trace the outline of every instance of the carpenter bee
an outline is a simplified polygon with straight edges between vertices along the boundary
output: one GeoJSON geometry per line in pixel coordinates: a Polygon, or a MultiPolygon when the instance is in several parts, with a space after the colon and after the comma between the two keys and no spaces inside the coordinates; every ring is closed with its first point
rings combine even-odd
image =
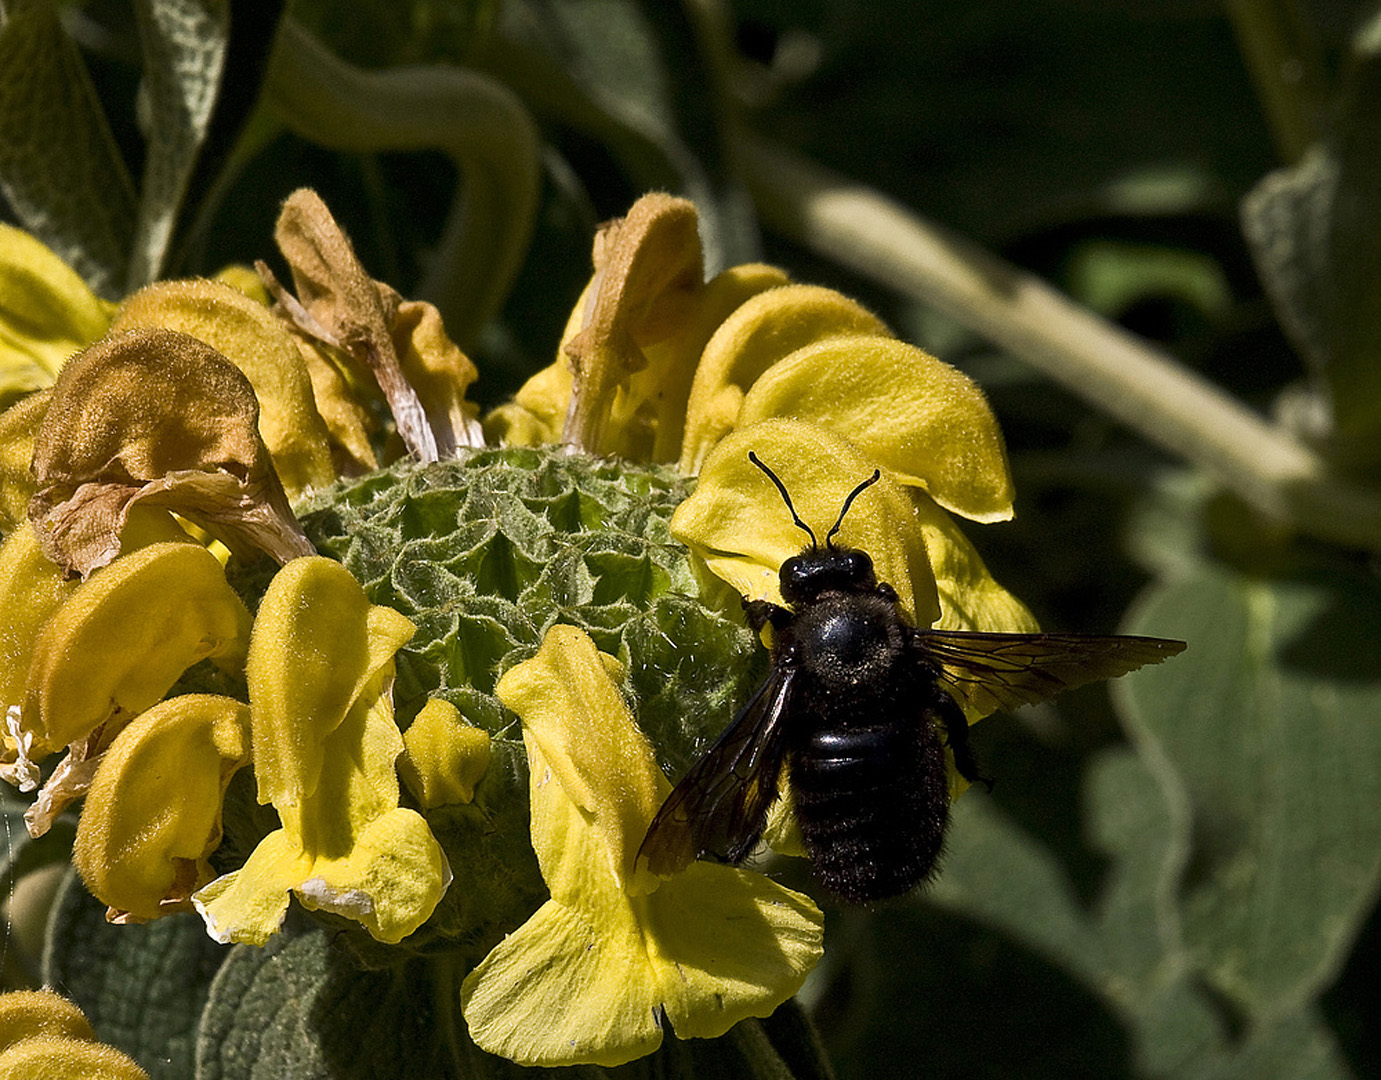
{"type": "Polygon", "coordinates": [[[866,904],[908,892],[931,876],[941,852],[950,806],[946,746],[961,776],[985,783],[969,744],[962,699],[989,711],[1047,700],[1065,689],[1117,676],[1183,651],[1184,642],[1149,637],[967,632],[915,628],[902,619],[895,589],[877,579],[868,553],[833,542],[853,501],[881,476],[877,470],[849,494],[822,545],[797,513],[784,484],[752,451],[747,457],[771,480],[810,544],[779,567],[780,589],[787,608],[762,600],[744,601],[747,622],[756,631],[773,626],[770,673],[726,730],[677,784],[653,820],[639,850],[653,872],[669,875],[706,853],[739,864],[758,843],[786,772],[802,837],[821,885],[844,902],[866,904]]]}

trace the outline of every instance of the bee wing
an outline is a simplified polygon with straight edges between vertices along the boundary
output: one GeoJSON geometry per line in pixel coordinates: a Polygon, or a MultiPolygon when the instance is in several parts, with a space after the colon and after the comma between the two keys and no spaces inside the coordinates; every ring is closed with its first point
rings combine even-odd
{"type": "Polygon", "coordinates": [[[1044,701],[1065,690],[1103,679],[1112,678],[1178,654],[1186,647],[1185,642],[1151,637],[1060,634],[1015,634],[927,630],[915,632],[914,646],[937,671],[962,704],[986,713],[1044,701]]]}
{"type": "Polygon", "coordinates": [[[796,669],[779,663],[731,724],[671,792],[650,825],[639,851],[655,874],[668,875],[682,870],[705,851],[721,854],[731,863],[739,862],[758,841],[765,825],[768,810],[777,795],[784,750],[784,719],[787,715],[796,669]]]}

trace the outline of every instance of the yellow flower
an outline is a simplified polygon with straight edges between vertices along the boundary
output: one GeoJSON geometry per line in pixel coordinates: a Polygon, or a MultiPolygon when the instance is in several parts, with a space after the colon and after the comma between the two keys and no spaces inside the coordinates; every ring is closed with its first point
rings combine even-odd
{"type": "Polygon", "coordinates": [[[701,863],[664,882],[634,865],[639,845],[657,807],[670,788],[609,675],[617,661],[598,652],[588,636],[570,627],[555,626],[534,658],[509,670],[499,683],[498,696],[521,717],[530,770],[532,839],[552,897],[528,922],[504,939],[464,981],[461,997],[465,1018],[477,1045],[522,1064],[547,1066],[583,1063],[613,1066],[652,1052],[662,1041],[660,1017],[665,1016],[680,1037],[718,1037],[743,1018],[766,1016],[795,992],[822,954],[822,915],[811,901],[749,871],[701,863]]]}
{"type": "Polygon", "coordinates": [[[0,1076],[17,1080],[48,1080],[59,1077],[65,1080],[148,1080],[148,1074],[126,1055],[115,1049],[97,1042],[89,1022],[78,1007],[50,990],[0,993],[0,1076]]]}
{"type": "Polygon", "coordinates": [[[424,820],[417,812],[400,807],[395,761],[405,747],[392,712],[393,653],[415,633],[412,623],[392,609],[371,604],[351,574],[329,558],[313,557],[292,561],[273,578],[256,617],[247,668],[258,801],[275,805],[283,826],[263,839],[242,868],[205,885],[193,898],[214,939],[262,945],[279,929],[292,892],[310,909],[330,911],[360,922],[379,941],[398,943],[426,920],[450,883],[449,864],[424,820]]]}

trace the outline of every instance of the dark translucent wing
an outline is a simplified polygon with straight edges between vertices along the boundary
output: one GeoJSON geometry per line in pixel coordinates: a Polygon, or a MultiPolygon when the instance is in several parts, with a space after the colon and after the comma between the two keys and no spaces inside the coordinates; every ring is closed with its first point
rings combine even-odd
{"type": "Polygon", "coordinates": [[[714,852],[735,863],[743,858],[760,839],[770,805],[778,795],[778,780],[784,753],[784,726],[796,668],[777,664],[767,679],[720,737],[674,788],[652,822],[639,850],[653,872],[664,876],[682,870],[704,852],[714,852]]]}
{"type": "Polygon", "coordinates": [[[938,668],[941,678],[962,704],[984,713],[1044,701],[1063,691],[1098,680],[1112,678],[1178,654],[1186,647],[1184,642],[1150,637],[1059,634],[1012,634],[927,630],[915,632],[913,645],[930,664],[938,668]]]}

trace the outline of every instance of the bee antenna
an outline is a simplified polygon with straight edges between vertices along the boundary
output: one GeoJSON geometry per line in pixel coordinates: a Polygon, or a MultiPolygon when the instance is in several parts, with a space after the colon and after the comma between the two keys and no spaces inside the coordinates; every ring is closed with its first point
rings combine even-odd
{"type": "Polygon", "coordinates": [[[874,472],[871,477],[860,483],[849,495],[844,502],[837,521],[827,534],[825,542],[827,547],[832,548],[832,540],[839,530],[846,514],[857,496],[880,479],[880,470],[875,468],[874,472]]]}
{"type": "Polygon", "coordinates": [[[812,548],[819,548],[819,543],[814,533],[800,517],[795,509],[785,486],[775,473],[757,457],[755,453],[750,450],[747,456],[751,462],[767,475],[779,492],[796,525],[803,530],[810,536],[812,548]]]}

